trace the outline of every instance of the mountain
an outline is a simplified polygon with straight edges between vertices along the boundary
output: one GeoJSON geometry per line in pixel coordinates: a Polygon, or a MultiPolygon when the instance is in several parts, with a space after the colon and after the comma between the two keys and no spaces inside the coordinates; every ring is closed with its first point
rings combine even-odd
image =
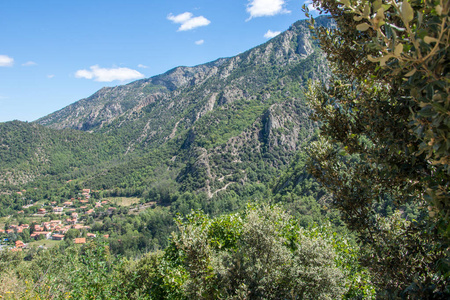
{"type": "MultiPolygon", "coordinates": [[[[126,85],[104,88],[92,95],[32,123],[10,122],[0,124],[0,182],[3,193],[25,188],[63,185],[67,180],[74,180],[82,186],[117,194],[135,195],[162,202],[172,202],[185,193],[201,194],[207,199],[228,193],[249,196],[282,173],[292,161],[293,157],[313,136],[316,126],[309,118],[309,109],[305,102],[303,90],[309,79],[326,80],[329,72],[324,56],[316,44],[306,21],[298,21],[286,31],[265,43],[234,57],[225,58],[193,67],[177,67],[161,75],[136,81],[126,85]]],[[[331,21],[322,16],[315,22],[327,26],[332,26],[331,21]]]]}
{"type": "MultiPolygon", "coordinates": [[[[169,108],[177,111],[194,102],[200,104],[203,100],[207,99],[202,107],[197,107],[196,118],[218,106],[243,98],[250,98],[254,95],[265,85],[272,81],[275,76],[280,77],[287,75],[288,71],[314,53],[314,47],[309,30],[304,22],[297,22],[290,29],[264,44],[232,58],[222,58],[209,63],[193,67],[179,67],[157,76],[147,79],[139,80],[126,85],[102,89],[90,97],[83,99],[56,112],[37,120],[37,123],[57,129],[70,128],[87,131],[91,130],[95,131],[121,117],[141,111],[154,103],[168,108],[172,101],[178,105],[169,108]],[[182,104],[178,103],[181,98],[185,98],[182,104]]],[[[322,73],[321,65],[317,64],[314,70],[307,70],[303,76],[314,77],[308,72],[322,73]]],[[[303,70],[292,70],[298,72],[303,70]]]]}

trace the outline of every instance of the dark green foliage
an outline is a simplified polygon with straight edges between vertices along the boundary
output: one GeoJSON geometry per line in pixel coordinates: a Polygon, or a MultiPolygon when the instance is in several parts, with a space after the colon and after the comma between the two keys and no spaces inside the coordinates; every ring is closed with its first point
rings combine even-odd
{"type": "MultiPolygon", "coordinates": [[[[41,175],[54,175],[69,174],[77,168],[92,165],[107,160],[112,160],[118,157],[121,150],[114,137],[100,136],[67,129],[65,130],[53,130],[39,125],[20,122],[18,120],[0,124],[0,168],[6,172],[19,173],[32,178],[41,175]]],[[[14,185],[31,181],[30,178],[17,177],[13,176],[7,177],[4,174],[1,178],[1,183],[9,183],[14,185]]]]}
{"type": "Polygon", "coordinates": [[[396,1],[382,7],[383,1],[356,2],[352,1],[312,1],[322,7],[321,11],[331,14],[338,24],[335,31],[320,27],[316,30],[321,46],[330,61],[333,73],[331,81],[326,85],[319,83],[312,84],[308,95],[314,111],[313,119],[321,122],[321,138],[311,145],[310,171],[333,195],[333,203],[342,213],[343,220],[356,232],[368,251],[364,263],[372,267],[380,295],[415,299],[448,297],[450,268],[447,251],[449,243],[448,192],[449,175],[448,168],[448,146],[442,145],[443,133],[448,124],[439,107],[443,99],[448,102],[448,86],[442,84],[448,75],[443,71],[448,61],[448,9],[448,2],[442,1],[429,2],[403,1],[401,9],[396,1]],[[442,39],[433,49],[419,41],[427,36],[442,39]],[[389,215],[395,210],[404,212],[400,218],[396,212],[390,220],[378,216],[384,208],[389,215]],[[430,138],[441,131],[440,138],[430,138]]]}

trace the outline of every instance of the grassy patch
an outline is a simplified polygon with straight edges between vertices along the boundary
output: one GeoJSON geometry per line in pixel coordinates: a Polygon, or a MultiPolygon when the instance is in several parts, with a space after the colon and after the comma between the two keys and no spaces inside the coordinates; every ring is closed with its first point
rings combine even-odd
{"type": "MultiPolygon", "coordinates": [[[[20,223],[23,224],[31,224],[34,222],[40,224],[45,221],[49,219],[44,217],[27,216],[25,217],[21,216],[20,218],[21,222],[20,223]]],[[[0,229],[4,229],[5,223],[7,223],[8,221],[9,224],[20,225],[18,220],[17,218],[11,217],[12,218],[6,217],[2,217],[4,218],[0,218],[0,229]]]]}
{"type": "Polygon", "coordinates": [[[35,241],[28,243],[29,247],[33,246],[40,247],[38,246],[43,246],[47,248],[51,248],[61,243],[63,241],[54,240],[50,240],[45,239],[41,240],[35,241]]]}
{"type": "Polygon", "coordinates": [[[139,203],[140,202],[140,198],[134,197],[111,197],[106,200],[108,200],[113,204],[123,206],[130,206],[133,204],[139,203]]]}

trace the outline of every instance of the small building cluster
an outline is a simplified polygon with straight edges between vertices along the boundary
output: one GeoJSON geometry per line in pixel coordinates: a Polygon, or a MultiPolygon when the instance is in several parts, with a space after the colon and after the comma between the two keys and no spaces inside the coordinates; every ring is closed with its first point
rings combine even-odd
{"type": "MultiPolygon", "coordinates": [[[[34,208],[34,215],[30,216],[40,217],[44,217],[52,214],[54,219],[56,214],[58,219],[31,225],[27,224],[11,225],[4,229],[0,229],[0,234],[22,234],[24,229],[28,229],[30,233],[30,239],[41,239],[64,240],[66,236],[67,231],[71,229],[88,231],[92,228],[84,224],[86,217],[96,212],[103,214],[114,214],[116,211],[116,207],[109,206],[109,200],[96,201],[92,201],[90,193],[91,189],[83,189],[78,198],[72,198],[67,200],[46,202],[47,204],[32,203],[23,206],[24,209],[29,209],[38,204],[39,208],[34,208]]],[[[19,251],[27,245],[21,241],[17,241],[13,251],[19,251]]],[[[86,242],[86,238],[75,238],[74,243],[78,244],[82,244],[86,242]]],[[[97,236],[93,233],[87,232],[86,235],[87,238],[93,238],[97,236]]],[[[11,240],[10,236],[3,241],[11,240]]],[[[16,236],[12,241],[19,237],[21,236],[16,236]]],[[[110,236],[104,235],[105,239],[110,236]]]]}

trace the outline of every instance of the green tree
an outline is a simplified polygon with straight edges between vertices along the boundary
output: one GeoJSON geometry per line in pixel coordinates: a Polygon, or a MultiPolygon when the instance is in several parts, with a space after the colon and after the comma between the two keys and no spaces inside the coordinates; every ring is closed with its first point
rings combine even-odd
{"type": "Polygon", "coordinates": [[[449,61],[448,48],[449,42],[448,1],[398,1],[312,0],[321,12],[330,14],[336,22],[336,29],[316,28],[316,34],[333,70],[333,76],[327,85],[312,83],[308,96],[314,110],[313,119],[321,122],[321,138],[311,146],[310,172],[334,195],[334,203],[343,213],[343,218],[352,229],[356,230],[368,249],[372,249],[366,258],[378,280],[379,291],[409,297],[446,297],[450,272],[447,250],[450,238],[450,209],[449,187],[450,179],[449,140],[450,134],[449,61]],[[397,209],[413,206],[420,209],[419,218],[410,222],[384,226],[384,219],[377,216],[376,206],[391,198],[397,209]],[[403,239],[394,232],[403,229],[403,239]],[[394,268],[404,276],[394,276],[394,268]],[[400,256],[402,260],[387,259],[400,256]]]}
{"type": "Polygon", "coordinates": [[[358,265],[356,258],[358,251],[347,239],[338,240],[330,231],[318,227],[312,230],[302,230],[292,217],[282,211],[280,207],[265,206],[249,208],[242,213],[227,215],[211,219],[202,213],[196,212],[187,216],[187,222],[181,219],[177,221],[179,232],[173,235],[172,240],[158,266],[159,274],[155,279],[158,283],[153,291],[154,298],[187,299],[332,299],[357,297],[372,298],[373,292],[366,271],[358,265]]]}
{"type": "Polygon", "coordinates": [[[69,229],[65,234],[65,239],[68,240],[72,240],[79,237],[80,236],[80,232],[78,230],[74,229],[69,229]]]}

